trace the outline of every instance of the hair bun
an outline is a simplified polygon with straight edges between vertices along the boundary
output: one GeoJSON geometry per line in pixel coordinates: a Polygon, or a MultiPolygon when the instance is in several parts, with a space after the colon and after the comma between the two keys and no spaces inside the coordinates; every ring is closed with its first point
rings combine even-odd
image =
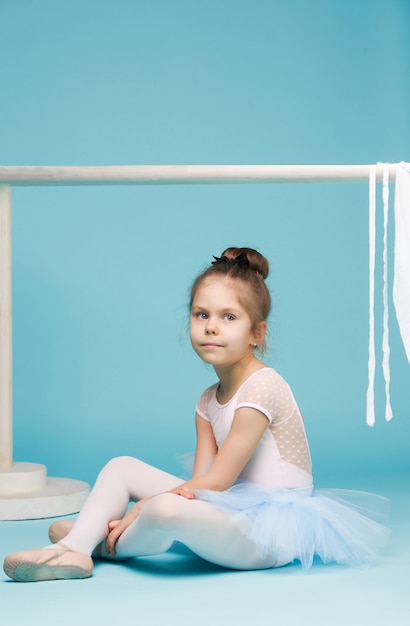
{"type": "Polygon", "coordinates": [[[249,262],[249,269],[258,273],[262,276],[263,279],[266,279],[269,273],[269,264],[266,258],[257,251],[253,249],[249,248],[244,248],[230,247],[225,250],[220,257],[226,257],[233,260],[242,255],[246,255],[249,262]]]}

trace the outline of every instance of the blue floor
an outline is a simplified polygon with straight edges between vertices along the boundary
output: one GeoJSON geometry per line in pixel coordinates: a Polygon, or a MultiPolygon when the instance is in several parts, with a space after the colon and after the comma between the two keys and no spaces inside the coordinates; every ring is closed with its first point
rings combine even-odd
{"type": "MultiPolygon", "coordinates": [[[[409,481],[401,483],[378,485],[377,492],[390,497],[392,502],[392,537],[387,550],[378,563],[361,568],[349,568],[315,564],[311,570],[303,571],[297,564],[274,570],[243,572],[227,571],[202,561],[183,549],[158,557],[134,560],[121,564],[99,561],[96,565],[93,577],[82,581],[56,581],[30,584],[14,583],[0,573],[0,606],[1,624],[42,626],[83,624],[102,625],[120,624],[218,626],[265,625],[370,626],[388,625],[405,626],[410,625],[410,488],[409,481]]],[[[52,520],[0,522],[0,558],[13,551],[47,544],[47,529],[52,520]]]]}

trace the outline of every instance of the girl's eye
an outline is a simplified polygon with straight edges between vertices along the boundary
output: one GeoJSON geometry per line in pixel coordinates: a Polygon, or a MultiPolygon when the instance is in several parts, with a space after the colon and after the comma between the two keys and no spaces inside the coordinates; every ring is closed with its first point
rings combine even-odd
{"type": "Polygon", "coordinates": [[[199,318],[197,319],[203,319],[201,320],[207,319],[207,314],[202,312],[199,313],[196,314],[198,315],[195,315],[199,318]]]}
{"type": "Polygon", "coordinates": [[[225,314],[224,318],[228,321],[232,321],[236,318],[231,314],[225,314]]]}

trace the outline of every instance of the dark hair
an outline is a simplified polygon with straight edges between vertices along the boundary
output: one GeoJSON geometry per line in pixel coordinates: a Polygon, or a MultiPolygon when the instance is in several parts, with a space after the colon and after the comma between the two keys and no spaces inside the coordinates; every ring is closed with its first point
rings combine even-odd
{"type": "Polygon", "coordinates": [[[266,258],[254,249],[229,247],[218,257],[214,257],[215,261],[195,279],[191,288],[190,297],[190,309],[199,286],[207,279],[219,276],[229,278],[235,281],[241,281],[246,288],[238,291],[238,298],[241,304],[247,312],[251,320],[253,329],[255,329],[258,323],[267,319],[271,306],[271,297],[265,281],[269,273],[269,264],[266,258]]]}

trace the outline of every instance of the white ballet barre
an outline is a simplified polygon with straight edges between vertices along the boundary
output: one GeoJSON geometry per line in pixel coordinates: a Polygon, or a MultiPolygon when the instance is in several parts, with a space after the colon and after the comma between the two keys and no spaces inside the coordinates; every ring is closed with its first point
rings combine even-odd
{"type": "MultiPolygon", "coordinates": [[[[16,186],[47,185],[93,185],[102,184],[109,185],[118,184],[122,185],[143,184],[210,184],[233,183],[306,183],[367,182],[372,165],[125,165],[123,166],[0,166],[0,184],[16,186]]],[[[379,164],[376,171],[377,182],[381,182],[383,178],[383,164],[379,164]]],[[[397,164],[390,164],[390,180],[394,183],[397,164]]]]}
{"type": "MultiPolygon", "coordinates": [[[[368,182],[371,169],[375,165],[132,165],[128,166],[0,166],[0,519],[23,519],[63,515],[79,510],[88,492],[88,485],[79,480],[47,478],[45,466],[32,463],[14,463],[12,456],[12,315],[11,292],[11,187],[16,186],[95,185],[184,184],[263,183],[345,183],[368,182]]],[[[376,179],[379,183],[383,180],[384,164],[376,165],[376,179]]],[[[389,180],[394,183],[398,164],[390,164],[389,180]]]]}

